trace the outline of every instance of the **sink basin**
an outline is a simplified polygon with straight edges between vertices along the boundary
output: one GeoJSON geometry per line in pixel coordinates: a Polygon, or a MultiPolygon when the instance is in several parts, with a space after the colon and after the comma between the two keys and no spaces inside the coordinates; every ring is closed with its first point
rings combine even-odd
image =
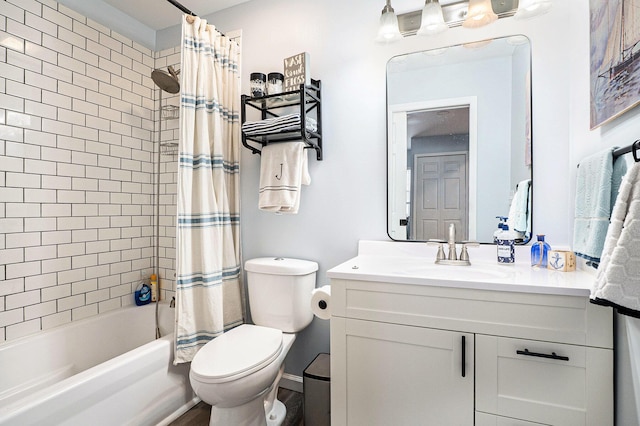
{"type": "Polygon", "coordinates": [[[512,271],[502,269],[510,267],[508,266],[473,264],[468,266],[460,266],[429,264],[423,265],[408,266],[401,268],[394,268],[394,273],[399,275],[420,277],[434,279],[463,280],[470,280],[503,279],[511,275],[512,271]]]}
{"type": "Polygon", "coordinates": [[[436,264],[420,257],[393,257],[379,256],[368,257],[357,257],[358,261],[352,264],[352,270],[360,273],[377,275],[431,279],[462,281],[480,281],[505,279],[515,274],[514,267],[501,265],[477,262],[467,266],[456,265],[436,264]]]}

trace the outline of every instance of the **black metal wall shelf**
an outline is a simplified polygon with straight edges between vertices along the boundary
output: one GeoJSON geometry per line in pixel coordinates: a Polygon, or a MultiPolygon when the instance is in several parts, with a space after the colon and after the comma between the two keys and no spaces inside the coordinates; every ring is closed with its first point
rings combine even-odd
{"type": "Polygon", "coordinates": [[[322,148],[321,96],[321,81],[312,79],[310,85],[301,85],[298,90],[257,97],[242,95],[241,100],[241,123],[245,124],[247,117],[247,105],[261,112],[261,120],[276,117],[281,117],[283,108],[293,109],[299,106],[300,122],[300,129],[269,134],[247,135],[242,131],[242,144],[254,154],[261,154],[261,148],[271,143],[295,141],[304,141],[307,149],[315,149],[317,160],[321,161],[323,157],[322,148]],[[306,122],[307,114],[313,114],[317,123],[317,131],[306,130],[306,122]]]}

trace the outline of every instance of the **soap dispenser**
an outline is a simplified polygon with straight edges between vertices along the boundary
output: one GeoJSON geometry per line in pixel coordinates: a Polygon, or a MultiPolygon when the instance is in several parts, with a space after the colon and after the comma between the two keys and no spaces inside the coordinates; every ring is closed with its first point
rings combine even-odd
{"type": "Polygon", "coordinates": [[[507,224],[503,224],[503,231],[497,235],[496,246],[497,244],[497,259],[498,263],[505,264],[511,264],[515,263],[515,233],[509,230],[509,226],[507,224]]]}
{"type": "Polygon", "coordinates": [[[547,268],[548,258],[548,254],[551,249],[550,245],[545,241],[545,235],[540,233],[537,237],[537,242],[532,245],[531,250],[531,265],[535,267],[547,268]]]}

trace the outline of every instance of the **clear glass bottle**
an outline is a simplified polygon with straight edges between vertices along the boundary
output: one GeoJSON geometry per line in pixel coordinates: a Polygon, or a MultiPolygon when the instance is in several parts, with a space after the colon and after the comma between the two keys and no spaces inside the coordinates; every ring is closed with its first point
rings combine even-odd
{"type": "Polygon", "coordinates": [[[537,237],[537,242],[532,245],[531,250],[531,266],[536,267],[547,268],[548,258],[548,253],[551,249],[550,245],[544,241],[545,235],[540,233],[537,237]]]}

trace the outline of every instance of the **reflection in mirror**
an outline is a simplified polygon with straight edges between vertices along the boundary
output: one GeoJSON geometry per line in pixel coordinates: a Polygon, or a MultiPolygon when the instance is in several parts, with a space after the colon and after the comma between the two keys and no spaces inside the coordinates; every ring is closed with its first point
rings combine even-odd
{"type": "Polygon", "coordinates": [[[518,231],[520,242],[527,242],[531,234],[531,176],[530,47],[527,37],[518,36],[490,40],[465,46],[455,46],[435,51],[418,52],[392,58],[387,66],[388,156],[388,234],[394,240],[425,241],[431,239],[446,240],[449,223],[455,223],[457,241],[472,240],[491,244],[498,222],[497,216],[508,216],[510,228],[518,231]]]}

